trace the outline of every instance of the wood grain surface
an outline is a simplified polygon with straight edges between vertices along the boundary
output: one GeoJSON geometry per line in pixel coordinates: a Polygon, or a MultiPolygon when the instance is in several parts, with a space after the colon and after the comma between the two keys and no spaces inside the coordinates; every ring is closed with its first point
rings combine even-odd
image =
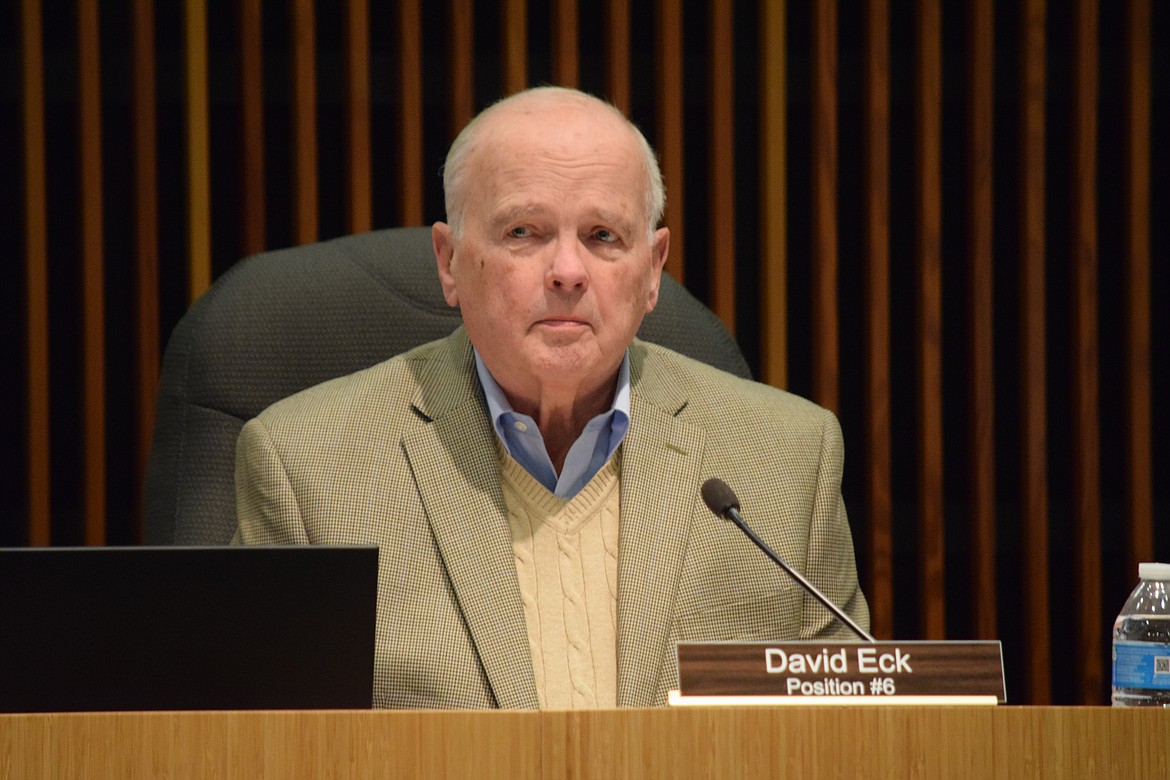
{"type": "Polygon", "coordinates": [[[8,777],[35,778],[116,777],[122,778],[453,777],[499,778],[728,777],[978,777],[1033,778],[1166,776],[1170,771],[1170,716],[1152,709],[1001,707],[793,708],[703,708],[553,712],[330,712],[112,713],[0,716],[0,767],[8,777]]]}

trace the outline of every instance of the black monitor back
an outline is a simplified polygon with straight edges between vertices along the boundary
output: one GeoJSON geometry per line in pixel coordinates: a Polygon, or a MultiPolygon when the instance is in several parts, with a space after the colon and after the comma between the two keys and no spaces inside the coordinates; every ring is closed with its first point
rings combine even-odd
{"type": "Polygon", "coordinates": [[[367,708],[371,707],[377,577],[377,547],[141,547],[0,549],[0,712],[225,709],[300,709],[367,708]]]}

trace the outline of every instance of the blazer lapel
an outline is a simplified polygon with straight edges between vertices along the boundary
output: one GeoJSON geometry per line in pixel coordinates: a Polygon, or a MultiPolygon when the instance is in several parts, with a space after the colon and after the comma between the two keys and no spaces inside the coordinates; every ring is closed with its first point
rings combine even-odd
{"type": "Polygon", "coordinates": [[[631,426],[623,445],[622,459],[618,605],[618,706],[654,706],[661,672],[668,659],[676,592],[686,553],[692,517],[698,498],[698,485],[705,438],[701,430],[684,422],[676,416],[686,405],[686,399],[668,377],[643,377],[645,350],[636,343],[631,348],[631,426]]]}
{"type": "Polygon", "coordinates": [[[425,366],[419,376],[420,391],[415,407],[432,422],[404,438],[403,443],[429,521],[463,615],[497,703],[501,708],[537,708],[538,701],[529,645],[501,488],[498,462],[491,428],[477,383],[466,337],[461,328],[450,340],[452,363],[425,366]]]}

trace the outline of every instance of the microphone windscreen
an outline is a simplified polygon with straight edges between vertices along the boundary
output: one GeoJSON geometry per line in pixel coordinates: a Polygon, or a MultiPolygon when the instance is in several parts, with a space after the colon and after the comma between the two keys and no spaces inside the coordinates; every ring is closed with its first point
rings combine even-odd
{"type": "Polygon", "coordinates": [[[718,516],[725,517],[728,511],[733,508],[738,511],[740,507],[739,501],[734,492],[724,481],[718,478],[711,478],[704,482],[701,488],[701,494],[704,501],[710,510],[718,516]]]}

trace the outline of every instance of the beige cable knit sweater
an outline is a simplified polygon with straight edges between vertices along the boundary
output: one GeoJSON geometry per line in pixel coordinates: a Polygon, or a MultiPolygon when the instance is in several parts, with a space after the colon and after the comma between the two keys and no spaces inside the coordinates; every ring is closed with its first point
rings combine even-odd
{"type": "Polygon", "coordinates": [[[502,488],[513,540],[514,554],[540,706],[545,709],[616,707],[616,610],[619,514],[619,451],[580,492],[565,503],[540,484],[506,453],[502,453],[502,488]]]}

